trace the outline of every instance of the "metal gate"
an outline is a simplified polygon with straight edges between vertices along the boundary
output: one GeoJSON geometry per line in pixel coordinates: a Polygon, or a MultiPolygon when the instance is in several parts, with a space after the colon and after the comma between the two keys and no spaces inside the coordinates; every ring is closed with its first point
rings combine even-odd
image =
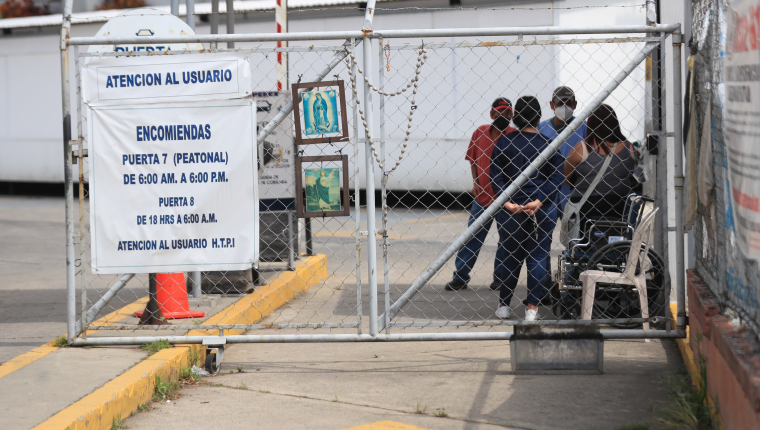
{"type": "MultiPolygon", "coordinates": [[[[69,54],[73,53],[76,80],[87,56],[116,54],[82,54],[79,46],[145,43],[137,37],[121,38],[69,37],[71,2],[66,2],[61,44],[65,160],[68,311],[68,334],[71,345],[138,344],[163,339],[176,343],[294,342],[510,339],[513,325],[603,325],[602,336],[609,339],[683,337],[685,327],[683,241],[676,241],[675,284],[678,311],[677,328],[670,324],[670,269],[667,239],[645,235],[642,250],[635,249],[636,276],[646,277],[649,317],[643,315],[636,286],[612,282],[592,294],[592,306],[583,305],[580,273],[587,269],[622,274],[629,265],[632,245],[622,236],[589,245],[593,251],[581,260],[559,243],[559,221],[546,231],[534,230],[552,242],[547,261],[550,274],[543,279],[537,320],[524,321],[527,305],[526,275],[508,273],[518,285],[510,289],[512,317],[496,317],[500,291],[489,288],[502,263],[517,250],[500,247],[497,232],[487,232],[477,243],[477,263],[470,268],[467,288],[446,288],[462,247],[469,246],[483,224],[507,222],[502,208],[541,168],[604,102],[611,106],[617,114],[629,151],[649,177],[637,195],[625,195],[626,231],[635,237],[636,225],[656,209],[658,231],[667,230],[667,137],[672,135],[675,163],[676,238],[681,238],[681,131],[677,124],[670,134],[662,128],[666,70],[672,70],[675,123],[680,124],[680,25],[392,30],[372,30],[374,2],[369,1],[363,29],[356,31],[277,34],[204,35],[156,38],[155,42],[178,43],[247,42],[235,51],[249,53],[256,89],[273,89],[277,53],[288,54],[291,81],[343,81],[350,115],[348,142],[299,146],[294,157],[347,155],[350,216],[293,220],[294,212],[282,212],[287,221],[270,224],[292,253],[281,261],[261,262],[250,272],[205,272],[188,275],[190,308],[206,312],[204,317],[168,321],[161,325],[141,325],[133,313],[145,307],[150,293],[155,294],[155,277],[145,274],[93,275],[89,263],[90,253],[86,110],[77,91],[78,110],[70,113],[69,54]],[[460,195],[474,186],[464,156],[473,131],[490,121],[491,102],[498,97],[509,98],[515,111],[518,97],[532,94],[541,102],[543,119],[553,116],[547,109],[555,88],[562,85],[574,87],[578,103],[575,118],[480,212],[468,214],[469,201],[460,195]],[[673,44],[672,65],[663,61],[667,39],[673,44]],[[288,40],[290,47],[274,48],[276,40],[288,40]],[[652,150],[659,137],[660,154],[652,150]]],[[[282,121],[292,121],[293,100],[259,126],[259,146],[282,121]]]]}

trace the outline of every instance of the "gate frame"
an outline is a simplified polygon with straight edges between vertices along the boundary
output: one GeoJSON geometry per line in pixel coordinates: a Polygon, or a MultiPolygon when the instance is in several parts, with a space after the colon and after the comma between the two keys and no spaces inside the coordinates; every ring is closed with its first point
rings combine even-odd
{"type": "MultiPolygon", "coordinates": [[[[373,143],[379,143],[384,160],[384,102],[381,96],[380,110],[381,114],[380,137],[373,138],[374,108],[372,90],[368,81],[364,81],[364,100],[366,112],[365,161],[365,186],[367,190],[367,231],[369,295],[369,334],[361,334],[361,305],[357,310],[358,334],[277,335],[223,335],[227,343],[264,342],[444,341],[467,340],[510,340],[513,332],[435,333],[389,333],[391,314],[398,311],[440,268],[473,233],[486,218],[491,216],[526,179],[532,169],[537,169],[609,94],[657,47],[662,47],[669,34],[673,45],[674,175],[675,192],[677,329],[673,331],[668,319],[665,330],[602,330],[603,339],[684,338],[685,334],[685,284],[682,212],[683,184],[681,113],[681,24],[632,25],[587,27],[522,27],[404,30],[372,30],[376,1],[370,0],[367,4],[362,31],[321,32],[170,36],[154,37],[151,42],[162,43],[274,42],[279,41],[345,40],[346,50],[338,52],[312,81],[320,81],[349,54],[360,39],[363,44],[363,70],[372,71],[372,39],[499,36],[595,34],[658,34],[660,41],[648,43],[589,104],[580,111],[574,120],[495,201],[390,308],[388,277],[385,277],[386,312],[378,317],[377,262],[377,233],[385,233],[385,221],[381,230],[377,230],[375,216],[374,176],[373,143]]],[[[81,129],[77,140],[71,140],[71,101],[69,49],[73,48],[78,63],[78,45],[110,45],[144,43],[142,37],[70,37],[73,0],[64,0],[60,45],[61,61],[66,232],[67,323],[69,344],[74,346],[97,345],[130,345],[162,340],[173,343],[200,344],[211,338],[217,339],[221,336],[158,336],[77,338],[82,329],[134,275],[126,274],[87,312],[84,300],[81,319],[77,322],[76,301],[76,271],[74,240],[73,157],[78,157],[80,172],[84,156],[81,129]]],[[[261,142],[293,109],[294,97],[256,137],[261,142]]],[[[599,325],[602,320],[569,320],[562,325],[599,325]]],[[[358,157],[357,107],[354,103],[354,153],[358,157]]],[[[361,301],[360,261],[357,256],[357,299],[361,301]]],[[[551,325],[558,321],[523,322],[514,325],[551,325]]],[[[361,245],[360,235],[356,234],[357,251],[361,245]]],[[[383,249],[387,255],[387,238],[383,239],[383,249]]],[[[562,332],[548,335],[563,339],[562,332]]],[[[359,234],[359,216],[357,212],[356,229],[359,234]]],[[[386,257],[384,270],[387,276],[388,269],[386,257]]],[[[381,71],[380,88],[384,84],[381,71]]],[[[357,158],[356,173],[360,172],[357,158]]],[[[667,222],[667,211],[662,212],[667,222]]]]}

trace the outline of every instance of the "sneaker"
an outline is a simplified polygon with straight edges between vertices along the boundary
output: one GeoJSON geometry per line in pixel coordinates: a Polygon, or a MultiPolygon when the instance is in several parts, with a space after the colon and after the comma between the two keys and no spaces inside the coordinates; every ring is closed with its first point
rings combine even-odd
{"type": "Polygon", "coordinates": [[[494,281],[490,284],[489,288],[492,290],[499,290],[502,284],[502,282],[500,281],[494,281]]]}
{"type": "Polygon", "coordinates": [[[508,306],[500,305],[497,310],[496,312],[496,316],[501,319],[507,319],[510,317],[511,311],[509,307],[508,306]]]}
{"type": "Polygon", "coordinates": [[[456,291],[467,288],[467,283],[464,282],[459,280],[453,280],[446,284],[444,289],[447,291],[456,291]]]}
{"type": "Polygon", "coordinates": [[[525,317],[524,321],[534,321],[538,320],[538,314],[537,310],[527,309],[526,310],[525,317]]]}

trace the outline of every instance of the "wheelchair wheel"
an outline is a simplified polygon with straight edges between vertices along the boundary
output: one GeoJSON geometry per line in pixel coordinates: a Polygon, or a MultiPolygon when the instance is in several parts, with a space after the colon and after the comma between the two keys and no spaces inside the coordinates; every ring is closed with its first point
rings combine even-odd
{"type": "MultiPolygon", "coordinates": [[[[597,292],[593,312],[593,318],[641,318],[641,312],[638,295],[634,287],[623,285],[614,285],[613,288],[607,288],[597,292]]],[[[662,258],[657,252],[650,248],[641,270],[645,271],[649,313],[650,317],[665,316],[670,293],[670,277],[662,258]]],[[[618,241],[606,245],[601,248],[590,258],[586,268],[592,270],[614,271],[620,273],[624,271],[631,245],[631,241],[618,241]]],[[[619,328],[637,328],[642,326],[638,323],[630,324],[612,324],[619,328]]]]}

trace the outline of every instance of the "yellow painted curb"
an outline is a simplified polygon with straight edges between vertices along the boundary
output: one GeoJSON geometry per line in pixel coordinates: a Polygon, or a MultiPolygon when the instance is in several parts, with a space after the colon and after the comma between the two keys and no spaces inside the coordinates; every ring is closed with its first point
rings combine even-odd
{"type": "MultiPolygon", "coordinates": [[[[109,430],[115,418],[125,419],[141,405],[151,400],[154,392],[156,376],[160,376],[164,380],[177,380],[182,367],[189,367],[190,351],[198,351],[202,360],[206,349],[201,345],[177,345],[173,348],[164,349],[144,360],[98,389],[37,426],[32,430],[62,430],[68,427],[72,430],[97,429],[109,430]]],[[[258,321],[289,301],[298,293],[327,279],[327,259],[325,255],[318,255],[306,258],[296,266],[295,271],[283,273],[267,285],[258,288],[254,293],[246,295],[222,311],[206,320],[204,325],[219,324],[251,324],[258,321]]],[[[189,332],[188,336],[209,335],[218,335],[218,331],[195,329],[189,332]]],[[[225,334],[241,334],[244,329],[225,330],[225,334]]]]}
{"type": "MultiPolygon", "coordinates": [[[[693,351],[690,345],[690,336],[689,327],[687,324],[686,329],[686,337],[676,339],[677,344],[681,353],[686,369],[691,378],[694,385],[698,386],[701,380],[701,376],[694,357],[693,351]]],[[[718,421],[720,430],[726,430],[718,410],[711,396],[707,395],[708,403],[714,407],[715,415],[718,421]]],[[[671,311],[671,321],[672,327],[676,327],[677,303],[672,302],[670,303],[671,311]]]]}
{"type": "MultiPolygon", "coordinates": [[[[53,346],[55,341],[51,341],[24,354],[18,356],[0,365],[0,378],[1,378],[34,362],[59,349],[58,347],[53,346]]],[[[146,296],[111,313],[97,320],[90,325],[95,326],[107,326],[119,321],[136,310],[142,309],[147,301],[148,296],[146,296]]],[[[88,334],[94,333],[96,331],[88,331],[88,334]]]]}
{"type": "Polygon", "coordinates": [[[342,430],[429,430],[423,428],[411,425],[390,421],[383,421],[379,422],[348,428],[342,430]]]}
{"type": "Polygon", "coordinates": [[[146,403],[152,399],[157,375],[166,381],[178,380],[180,370],[183,366],[188,367],[189,350],[201,350],[202,345],[193,345],[192,349],[188,346],[176,347],[162,350],[142,361],[124,373],[37,426],[32,430],[61,430],[69,428],[73,430],[96,429],[110,429],[115,418],[126,418],[141,405],[146,403]]]}

